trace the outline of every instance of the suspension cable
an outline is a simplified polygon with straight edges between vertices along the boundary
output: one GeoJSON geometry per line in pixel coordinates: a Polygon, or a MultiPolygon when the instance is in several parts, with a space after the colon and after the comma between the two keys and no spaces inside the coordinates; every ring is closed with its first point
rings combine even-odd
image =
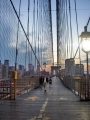
{"type": "Polygon", "coordinates": [[[38,0],[37,1],[37,34],[38,46],[38,60],[39,58],[39,30],[38,17],[38,0]]]}
{"type": "Polygon", "coordinates": [[[54,61],[53,48],[53,40],[52,27],[52,19],[51,6],[51,0],[49,0],[49,4],[50,12],[50,22],[51,34],[51,42],[52,46],[51,44],[52,48],[51,47],[52,51],[52,62],[51,65],[53,63],[54,66],[54,61]]]}
{"type": "MultiPolygon", "coordinates": [[[[34,7],[33,10],[33,21],[34,33],[34,38],[35,50],[35,55],[36,53],[36,42],[35,29],[35,25],[36,27],[35,20],[35,0],[33,0],[34,7]]],[[[35,69],[36,67],[36,60],[35,58],[35,64],[34,62],[35,65],[35,69]]]]}
{"type": "MultiPolygon", "coordinates": [[[[27,34],[29,40],[29,17],[30,5],[30,0],[28,0],[28,17],[27,30],[27,34]]],[[[29,64],[30,62],[30,55],[29,44],[28,45],[28,58],[29,56],[28,60],[29,58],[29,64]]]]}
{"type": "Polygon", "coordinates": [[[90,16],[86,25],[87,27],[90,21],[90,16]]]}
{"type": "MultiPolygon", "coordinates": [[[[67,7],[67,0],[66,1],[66,17],[67,19],[66,20],[67,24],[66,22],[67,26],[67,38],[69,39],[69,29],[68,20],[67,7]]],[[[69,45],[68,47],[69,40],[67,42],[67,57],[69,57],[69,52],[68,54],[69,50],[69,45]]]]}
{"type": "Polygon", "coordinates": [[[73,54],[74,57],[74,53],[72,53],[73,51],[73,39],[72,34],[72,30],[71,17],[71,11],[70,0],[68,0],[69,4],[69,9],[70,21],[70,27],[71,39],[71,58],[73,54]]]}
{"type": "MultiPolygon", "coordinates": [[[[41,17],[40,15],[41,21],[41,42],[40,40],[41,47],[42,45],[42,39],[43,41],[42,36],[43,31],[42,28],[43,28],[42,21],[42,1],[41,3],[41,17]]],[[[41,66],[43,63],[42,62],[42,46],[41,48],[41,66]]]]}
{"type": "MultiPolygon", "coordinates": [[[[29,16],[30,4],[30,0],[28,0],[28,14],[27,27],[27,36],[29,40],[29,16]]],[[[29,62],[30,64],[30,58],[29,47],[29,43],[27,47],[27,39],[26,41],[26,49],[25,62],[25,68],[26,70],[26,65],[27,53],[28,51],[28,56],[29,62]],[[27,48],[28,46],[28,50],[27,52],[27,48]]]]}
{"type": "MultiPolygon", "coordinates": [[[[77,32],[77,36],[79,36],[78,26],[77,14],[76,1],[77,0],[74,0],[75,6],[75,8],[76,20],[77,32]]],[[[81,61],[80,52],[80,46],[79,49],[79,55],[80,63],[81,65],[81,61]]],[[[79,37],[78,38],[78,46],[79,44],[79,37]]]]}
{"type": "MultiPolygon", "coordinates": [[[[27,28],[27,34],[29,40],[29,14],[30,4],[30,0],[28,0],[28,15],[27,28]]],[[[26,63],[27,55],[27,39],[26,41],[26,48],[25,61],[25,68],[26,70],[26,65],[27,61],[26,63]]],[[[28,53],[29,55],[27,56],[30,56],[29,52],[29,45],[28,48],[28,53]]],[[[30,57],[29,58],[29,63],[30,61],[30,57]]]]}
{"type": "Polygon", "coordinates": [[[25,35],[25,37],[26,37],[29,44],[33,53],[39,64],[40,66],[40,63],[35,53],[31,44],[25,31],[20,19],[14,6],[12,0],[10,0],[12,6],[17,17],[23,31],[25,35]]]}
{"type": "MultiPolygon", "coordinates": [[[[17,46],[18,48],[18,38],[19,26],[19,18],[18,20],[18,25],[17,32],[17,36],[16,47],[16,51],[15,64],[15,72],[17,69],[17,60],[18,50],[17,46]]],[[[20,0],[19,7],[19,13],[18,17],[20,18],[20,12],[21,4],[21,0],[20,0]]]]}
{"type": "Polygon", "coordinates": [[[41,13],[42,9],[41,7],[43,6],[40,6],[40,3],[43,3],[37,0],[37,6],[38,6],[38,9],[37,9],[37,15],[38,15],[38,58],[40,60],[40,63],[42,65],[41,61],[42,61],[42,57],[40,58],[40,56],[42,54],[42,45],[41,45],[41,26],[42,26],[41,15],[40,13],[41,13]],[[41,46],[41,49],[40,49],[40,46],[41,46]],[[41,8],[41,9],[40,8],[41,8]],[[41,53],[41,54],[40,54],[41,53]]]}

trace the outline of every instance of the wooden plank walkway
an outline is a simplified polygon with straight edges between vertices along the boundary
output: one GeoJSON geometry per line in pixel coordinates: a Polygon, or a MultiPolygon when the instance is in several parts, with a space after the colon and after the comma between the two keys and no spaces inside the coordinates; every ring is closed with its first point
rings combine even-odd
{"type": "Polygon", "coordinates": [[[64,87],[59,79],[59,78],[54,77],[52,81],[52,85],[50,88],[48,84],[45,93],[44,88],[38,88],[30,91],[30,92],[20,96],[18,96],[16,100],[0,100],[0,120],[90,120],[90,112],[89,114],[90,108],[90,102],[88,101],[84,102],[80,102],[79,99],[80,98],[73,93],[73,92],[68,89],[64,87]]]}

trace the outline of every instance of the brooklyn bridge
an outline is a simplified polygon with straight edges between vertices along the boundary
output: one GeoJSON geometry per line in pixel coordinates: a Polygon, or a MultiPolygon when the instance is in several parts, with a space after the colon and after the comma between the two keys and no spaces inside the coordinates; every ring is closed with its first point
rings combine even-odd
{"type": "Polygon", "coordinates": [[[80,0],[0,0],[0,120],[90,120],[90,116],[89,112],[90,108],[90,0],[80,0]],[[46,84],[40,84],[40,80],[41,76],[46,84]],[[49,84],[50,79],[52,82],[49,84]],[[48,81],[46,83],[46,77],[48,81]]]}

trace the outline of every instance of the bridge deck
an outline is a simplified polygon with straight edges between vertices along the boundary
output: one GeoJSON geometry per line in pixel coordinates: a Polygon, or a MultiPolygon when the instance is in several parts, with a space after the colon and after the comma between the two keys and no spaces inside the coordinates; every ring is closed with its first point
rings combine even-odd
{"type": "Polygon", "coordinates": [[[54,77],[52,81],[52,87],[49,87],[49,85],[47,85],[47,90],[45,93],[43,88],[38,88],[33,90],[28,93],[25,94],[21,96],[18,96],[16,100],[0,100],[0,120],[89,120],[90,116],[89,112],[90,110],[90,103],[89,101],[85,102],[81,102],[79,101],[79,97],[72,93],[71,91],[64,87],[58,78],[54,77]]]}

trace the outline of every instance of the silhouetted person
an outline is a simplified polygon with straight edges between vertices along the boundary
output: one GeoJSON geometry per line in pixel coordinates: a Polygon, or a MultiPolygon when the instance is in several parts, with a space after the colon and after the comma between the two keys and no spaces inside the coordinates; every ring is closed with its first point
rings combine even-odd
{"type": "Polygon", "coordinates": [[[44,84],[44,89],[46,92],[46,86],[48,81],[46,76],[44,76],[44,81],[43,86],[44,84]]]}
{"type": "Polygon", "coordinates": [[[39,80],[40,87],[42,88],[43,82],[43,77],[41,76],[39,80]]]}
{"type": "Polygon", "coordinates": [[[46,77],[46,81],[48,84],[48,77],[46,77]]]}
{"type": "Polygon", "coordinates": [[[52,84],[52,80],[50,76],[49,83],[50,88],[52,84]]]}

